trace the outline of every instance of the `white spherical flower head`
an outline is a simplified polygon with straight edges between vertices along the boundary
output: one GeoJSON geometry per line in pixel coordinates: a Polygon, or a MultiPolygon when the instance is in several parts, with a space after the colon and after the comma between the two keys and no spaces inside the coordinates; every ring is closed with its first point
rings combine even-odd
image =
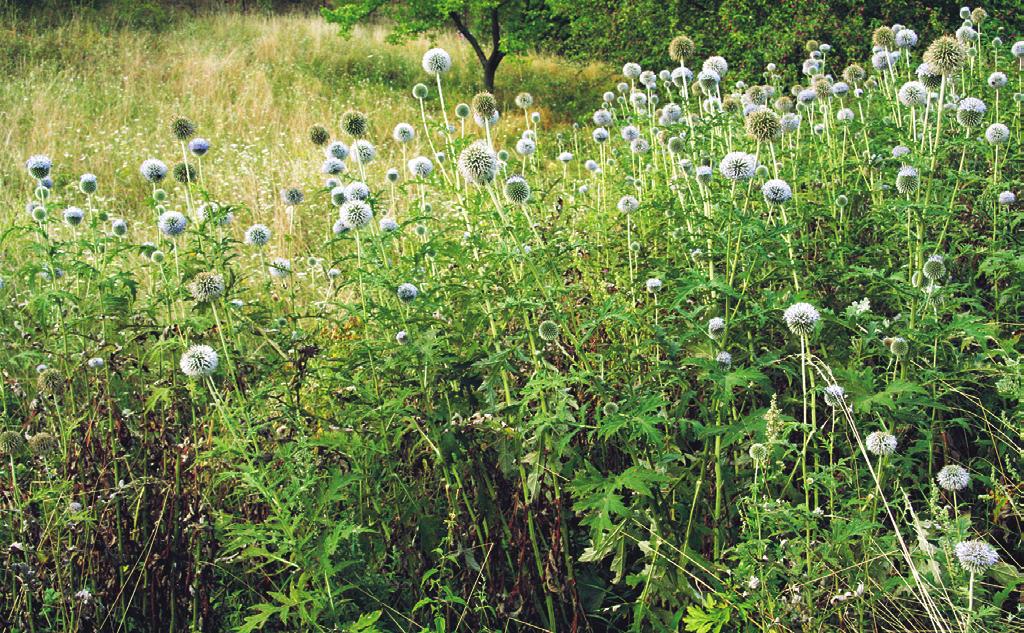
{"type": "Polygon", "coordinates": [[[855,117],[853,110],[848,108],[843,108],[838,111],[836,115],[837,120],[841,122],[848,122],[852,121],[855,117]]]}
{"type": "Polygon", "coordinates": [[[557,156],[557,160],[563,163],[569,163],[573,158],[573,154],[567,151],[563,151],[557,156]]]}
{"type": "Polygon", "coordinates": [[[408,167],[410,174],[419,178],[427,178],[433,171],[433,163],[427,157],[419,156],[409,160],[408,167]]]}
{"type": "Polygon", "coordinates": [[[219,359],[217,352],[211,346],[199,344],[189,347],[182,356],[179,363],[180,368],[183,373],[190,378],[204,378],[212,375],[218,367],[219,359]]]}
{"type": "Polygon", "coordinates": [[[463,149],[459,156],[458,163],[459,171],[468,183],[478,185],[485,185],[493,181],[499,169],[497,157],[485,141],[478,140],[463,149]]]}
{"type": "Polygon", "coordinates": [[[908,81],[902,85],[898,92],[898,99],[904,106],[911,107],[917,107],[925,105],[928,100],[928,89],[919,81],[908,81]]]}
{"type": "Polygon", "coordinates": [[[607,129],[603,127],[599,127],[594,129],[592,133],[592,137],[596,143],[604,143],[609,139],[610,135],[607,129]]]}
{"type": "Polygon", "coordinates": [[[419,294],[419,289],[414,285],[410,283],[402,283],[397,290],[397,294],[400,300],[404,302],[410,302],[417,298],[419,294]]]}
{"type": "Polygon", "coordinates": [[[894,454],[898,444],[895,436],[891,433],[880,431],[874,431],[868,435],[865,442],[868,450],[872,453],[878,456],[889,456],[894,454]]]}
{"type": "Polygon", "coordinates": [[[999,145],[1004,144],[1008,141],[1010,134],[1007,126],[1001,123],[994,123],[986,129],[985,136],[988,142],[993,145],[999,145]]]}
{"type": "Polygon", "coordinates": [[[972,97],[968,97],[961,100],[957,107],[957,121],[962,125],[966,127],[975,127],[981,123],[987,110],[987,106],[979,99],[972,97]]]}
{"type": "Polygon", "coordinates": [[[987,80],[990,87],[997,89],[1003,88],[1008,82],[1007,76],[1002,72],[997,71],[992,73],[991,73],[987,80]]]}
{"type": "Polygon", "coordinates": [[[415,136],[415,130],[412,125],[402,122],[404,123],[398,123],[393,130],[392,136],[394,140],[400,143],[406,143],[412,140],[415,136]]]}
{"type": "Polygon", "coordinates": [[[48,176],[52,167],[52,161],[47,155],[32,155],[26,162],[26,168],[32,176],[38,180],[42,180],[48,176]]]}
{"type": "Polygon", "coordinates": [[[693,82],[693,71],[687,67],[683,66],[675,67],[671,72],[671,82],[677,86],[681,87],[685,84],[689,84],[693,82]]]}
{"type": "Polygon", "coordinates": [[[640,132],[638,128],[632,125],[628,125],[623,128],[620,133],[622,138],[628,142],[640,137],[640,132]]]}
{"type": "Polygon", "coordinates": [[[907,28],[903,28],[895,33],[895,42],[897,46],[903,49],[907,49],[916,47],[918,40],[918,35],[912,30],[907,28]]]}
{"type": "Polygon", "coordinates": [[[709,337],[715,340],[719,340],[725,332],[726,326],[724,319],[717,317],[713,317],[708,321],[707,328],[709,337]]]}
{"type": "Polygon", "coordinates": [[[167,165],[160,160],[151,158],[144,161],[140,167],[140,172],[145,179],[150,182],[155,184],[163,180],[166,176],[168,172],[167,165]]]}
{"type": "Polygon", "coordinates": [[[1020,40],[1015,42],[1011,47],[1011,54],[1019,60],[1024,58],[1024,40],[1020,40]]]}
{"type": "Polygon", "coordinates": [[[354,181],[345,187],[345,195],[347,200],[365,200],[369,197],[370,191],[368,186],[364,183],[360,181],[354,181]]]}
{"type": "Polygon", "coordinates": [[[635,91],[631,93],[629,99],[631,104],[636,108],[645,108],[648,102],[648,96],[643,92],[639,91],[635,91]]]}
{"type": "Polygon", "coordinates": [[[535,153],[536,149],[536,144],[532,139],[524,137],[518,140],[515,146],[515,151],[520,155],[525,156],[529,156],[535,153]]]}
{"type": "Polygon", "coordinates": [[[910,153],[911,150],[907,147],[903,145],[898,145],[893,148],[891,153],[894,158],[899,158],[906,155],[910,153]]]}
{"type": "Polygon", "coordinates": [[[980,574],[1000,561],[998,553],[990,544],[977,540],[958,542],[954,548],[954,552],[960,564],[969,572],[973,574],[980,574]]]}
{"type": "Polygon", "coordinates": [[[268,266],[268,270],[271,276],[275,278],[287,278],[291,273],[291,262],[287,258],[273,258],[268,266]]]}
{"type": "Polygon", "coordinates": [[[398,230],[399,228],[397,221],[394,218],[388,217],[381,219],[379,226],[382,232],[393,232],[398,230]]]}
{"type": "Polygon", "coordinates": [[[272,234],[270,229],[265,224],[255,224],[245,231],[245,243],[249,245],[260,247],[265,246],[270,240],[272,234]]]}
{"type": "Polygon", "coordinates": [[[631,213],[637,210],[640,205],[639,201],[634,196],[628,195],[623,195],[617,203],[617,207],[619,211],[625,214],[631,213]]]}
{"type": "Polygon", "coordinates": [[[947,491],[954,492],[963,490],[970,484],[970,476],[967,470],[961,466],[953,464],[945,466],[937,473],[936,480],[940,487],[947,491]]]}
{"type": "Polygon", "coordinates": [[[781,120],[782,129],[784,133],[791,133],[796,131],[800,128],[801,119],[800,115],[790,112],[788,112],[782,115],[781,120]]]}
{"type": "Polygon", "coordinates": [[[1016,201],[1016,196],[1014,192],[1008,191],[1002,191],[998,196],[998,200],[999,204],[1004,205],[1013,205],[1016,201]]]}
{"type": "Polygon", "coordinates": [[[506,197],[511,203],[521,205],[525,204],[529,201],[531,194],[531,188],[525,179],[521,176],[513,175],[506,180],[504,187],[504,192],[506,197]]]}
{"type": "Polygon", "coordinates": [[[733,360],[731,353],[724,351],[720,351],[716,357],[716,360],[721,368],[726,369],[730,368],[733,360]]]}
{"type": "Polygon", "coordinates": [[[63,218],[66,223],[71,226],[79,226],[84,218],[84,213],[82,209],[72,206],[64,210],[63,214],[63,218]]]}
{"type": "Polygon", "coordinates": [[[346,160],[350,153],[349,147],[344,143],[340,141],[333,141],[324,149],[325,157],[332,158],[342,161],[346,160]]]}
{"type": "Polygon", "coordinates": [[[592,119],[595,125],[602,126],[610,125],[613,119],[611,113],[607,109],[601,108],[594,112],[592,119]]]}
{"type": "Polygon", "coordinates": [[[721,79],[719,74],[713,70],[704,69],[697,76],[697,83],[706,91],[713,91],[720,82],[721,79]]]}
{"type": "Polygon", "coordinates": [[[326,175],[337,175],[345,172],[347,168],[344,162],[336,158],[331,157],[325,159],[321,167],[321,172],[326,175]]]}
{"type": "Polygon", "coordinates": [[[431,48],[423,55],[422,64],[424,71],[431,75],[442,75],[446,73],[451,69],[452,63],[451,57],[444,49],[438,48],[431,48]]]}
{"type": "Polygon", "coordinates": [[[92,369],[100,369],[104,367],[105,363],[104,359],[99,357],[92,357],[87,362],[88,367],[92,369]]]}
{"type": "Polygon", "coordinates": [[[662,289],[664,283],[658,278],[650,278],[645,281],[645,287],[648,292],[655,293],[662,289]]]}
{"type": "Polygon", "coordinates": [[[743,152],[730,152],[721,160],[719,171],[726,178],[733,180],[746,180],[752,178],[755,173],[757,165],[757,160],[753,155],[743,152]]]}
{"type": "Polygon", "coordinates": [[[91,173],[85,173],[80,177],[79,186],[80,191],[88,195],[95,193],[98,185],[96,176],[91,173]]]}
{"type": "Polygon", "coordinates": [[[711,56],[704,61],[702,67],[704,71],[712,70],[720,77],[724,77],[727,72],[729,67],[728,64],[724,58],[720,56],[711,56]]]}
{"type": "Polygon", "coordinates": [[[369,204],[362,200],[352,199],[343,204],[340,210],[340,218],[344,220],[348,226],[358,229],[368,226],[373,219],[373,211],[369,204]]]}
{"type": "Polygon", "coordinates": [[[632,153],[637,154],[644,154],[650,150],[650,143],[646,139],[642,138],[638,138],[633,140],[630,144],[630,149],[632,153]]]}
{"type": "Polygon", "coordinates": [[[917,191],[920,185],[920,176],[918,171],[915,167],[908,165],[903,165],[898,172],[896,179],[896,189],[901,194],[908,195],[917,191]]]}
{"type": "Polygon", "coordinates": [[[770,204],[782,204],[788,201],[792,198],[792,190],[786,181],[779,179],[773,179],[765,182],[762,188],[762,193],[766,202],[770,204]]]}
{"type": "Polygon", "coordinates": [[[159,216],[158,225],[160,232],[169,237],[174,237],[179,235],[185,231],[188,221],[183,213],[176,211],[166,211],[159,216]]]}
{"type": "Polygon", "coordinates": [[[352,153],[357,162],[364,164],[370,163],[375,159],[377,154],[375,146],[370,141],[363,139],[357,139],[352,146],[352,153]]]}
{"type": "Polygon", "coordinates": [[[792,333],[798,336],[808,336],[813,332],[817,324],[820,319],[820,315],[816,308],[810,304],[805,302],[799,302],[792,305],[785,310],[783,317],[787,326],[792,333]]]}
{"type": "Polygon", "coordinates": [[[636,79],[640,76],[642,69],[640,65],[636,63],[631,62],[627,62],[623,67],[622,74],[626,77],[630,79],[636,79]]]}
{"type": "Polygon", "coordinates": [[[842,406],[845,402],[845,391],[843,387],[837,384],[833,384],[825,387],[824,392],[824,399],[826,404],[834,408],[842,406]]]}

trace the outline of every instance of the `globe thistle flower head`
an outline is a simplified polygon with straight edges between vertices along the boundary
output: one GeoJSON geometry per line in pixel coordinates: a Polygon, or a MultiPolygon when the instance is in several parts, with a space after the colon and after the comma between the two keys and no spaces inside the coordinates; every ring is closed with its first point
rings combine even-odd
{"type": "Polygon", "coordinates": [[[965,127],[976,127],[983,121],[987,108],[982,100],[972,97],[968,97],[961,100],[957,107],[957,121],[965,127]]]}
{"type": "Polygon", "coordinates": [[[865,443],[868,451],[878,456],[889,456],[895,453],[898,443],[896,437],[891,433],[880,431],[874,431],[867,436],[865,443]]]}
{"type": "Polygon", "coordinates": [[[309,139],[315,146],[320,147],[325,146],[330,140],[330,133],[323,125],[315,124],[309,129],[309,139]]]}
{"type": "Polygon", "coordinates": [[[679,35],[671,39],[668,50],[670,59],[683,65],[686,59],[692,58],[695,53],[695,43],[691,38],[685,35],[679,35]]]}
{"type": "Polygon", "coordinates": [[[920,185],[920,178],[918,170],[914,167],[909,165],[905,165],[900,168],[896,178],[896,188],[899,193],[904,195],[908,195],[917,191],[920,185]]]}
{"type": "Polygon", "coordinates": [[[551,342],[557,340],[560,333],[560,327],[554,321],[548,320],[543,320],[538,327],[538,334],[541,339],[547,342],[551,342]]]}
{"type": "Polygon", "coordinates": [[[838,121],[843,122],[848,122],[852,121],[855,117],[853,110],[849,108],[842,108],[836,113],[836,117],[838,121]]]}
{"type": "Polygon", "coordinates": [[[302,203],[304,200],[304,194],[298,187],[292,187],[288,188],[280,189],[280,196],[283,203],[289,206],[295,206],[302,203]]]}
{"type": "Polygon", "coordinates": [[[20,453],[23,449],[26,443],[24,437],[16,431],[5,431],[0,434],[0,455],[11,457],[20,453]]]}
{"type": "Polygon", "coordinates": [[[640,205],[639,201],[633,195],[623,195],[617,203],[617,208],[621,213],[628,214],[637,210],[640,205]]]}
{"type": "Polygon", "coordinates": [[[725,351],[720,351],[716,357],[716,360],[720,368],[725,369],[729,369],[732,364],[732,356],[729,352],[725,351]]]}
{"type": "Polygon", "coordinates": [[[350,136],[358,139],[364,137],[368,131],[368,118],[364,113],[353,110],[344,112],[341,118],[341,129],[350,136]]]}
{"type": "Polygon", "coordinates": [[[411,175],[418,178],[426,178],[433,172],[433,164],[428,158],[421,156],[410,159],[407,166],[411,175]]]}
{"type": "Polygon", "coordinates": [[[533,97],[530,93],[526,92],[521,92],[516,95],[514,102],[516,106],[521,109],[528,109],[533,105],[534,101],[533,97]]]}
{"type": "Polygon", "coordinates": [[[866,77],[866,73],[863,67],[858,64],[849,64],[844,70],[842,75],[844,80],[851,84],[856,84],[862,82],[866,77]]]}
{"type": "Polygon", "coordinates": [[[152,183],[157,183],[161,181],[166,177],[168,170],[166,164],[159,160],[150,158],[144,161],[140,167],[140,172],[145,179],[152,183]]]}
{"type": "Polygon", "coordinates": [[[635,90],[629,96],[629,103],[635,108],[640,109],[645,108],[648,102],[648,98],[647,94],[639,90],[635,90]]]}
{"type": "Polygon", "coordinates": [[[787,112],[781,116],[780,121],[783,131],[787,133],[791,133],[796,131],[799,129],[801,121],[801,116],[792,112],[787,112]]]}
{"type": "Polygon", "coordinates": [[[936,254],[929,256],[923,265],[922,272],[926,279],[934,283],[943,280],[946,276],[947,272],[943,256],[936,254]]]}
{"type": "Polygon", "coordinates": [[[979,540],[970,540],[957,543],[954,548],[955,556],[962,567],[971,574],[982,574],[990,567],[999,562],[998,552],[989,544],[979,540]]]}
{"type": "Polygon", "coordinates": [[[685,85],[693,82],[694,76],[693,71],[689,68],[685,66],[679,66],[670,71],[671,80],[674,85],[678,87],[682,87],[685,85]]]}
{"type": "Polygon", "coordinates": [[[1014,43],[1011,47],[1011,53],[1017,60],[1024,59],[1024,40],[1019,40],[1014,43]]]}
{"type": "Polygon", "coordinates": [[[844,81],[840,81],[834,83],[831,88],[831,92],[833,96],[845,96],[849,92],[850,88],[849,84],[844,81]]]}
{"type": "Polygon", "coordinates": [[[419,289],[414,285],[410,283],[403,283],[397,287],[397,294],[400,300],[407,303],[412,301],[418,297],[419,293],[419,289]]]}
{"type": "Polygon", "coordinates": [[[64,376],[57,370],[53,368],[46,368],[37,374],[37,389],[41,395],[50,396],[58,396],[62,394],[67,386],[67,382],[64,376]]]}
{"type": "Polygon", "coordinates": [[[185,163],[177,163],[173,169],[173,176],[176,181],[182,184],[189,184],[197,181],[197,171],[191,164],[185,163]]]}
{"type": "Polygon", "coordinates": [[[906,356],[909,351],[909,343],[904,337],[893,337],[886,340],[890,351],[896,358],[902,358],[906,356]]]}
{"type": "Polygon", "coordinates": [[[531,188],[525,179],[517,174],[507,179],[504,186],[504,192],[506,197],[511,203],[519,205],[525,204],[529,201],[531,194],[531,188]]]}
{"type": "Polygon", "coordinates": [[[640,137],[633,140],[630,144],[630,149],[632,153],[637,154],[643,154],[650,150],[650,143],[644,138],[640,137]]]}
{"type": "Polygon", "coordinates": [[[340,141],[333,141],[325,149],[325,156],[328,158],[333,158],[342,161],[346,160],[350,153],[349,147],[344,143],[340,141]]]}
{"type": "Polygon", "coordinates": [[[707,328],[709,337],[714,340],[720,340],[725,333],[726,325],[724,319],[717,317],[713,317],[708,321],[707,328]]]}
{"type": "Polygon", "coordinates": [[[339,217],[334,223],[332,227],[332,232],[336,235],[340,235],[350,231],[352,227],[348,223],[344,217],[339,217]]]}
{"type": "Polygon", "coordinates": [[[286,278],[291,274],[292,266],[289,259],[277,257],[271,260],[268,266],[268,271],[273,278],[286,278]]]}
{"type": "Polygon", "coordinates": [[[792,190],[790,186],[786,181],[779,179],[772,179],[765,182],[762,186],[762,193],[766,202],[770,204],[782,204],[789,201],[792,197],[792,190]]]}
{"type": "Polygon", "coordinates": [[[834,408],[842,406],[845,402],[845,391],[843,387],[837,384],[832,384],[825,387],[824,392],[824,399],[827,405],[834,408]]]}
{"type": "Polygon", "coordinates": [[[896,46],[902,49],[908,49],[916,47],[918,40],[918,35],[912,29],[903,28],[895,33],[894,41],[896,46]]]}
{"type": "Polygon", "coordinates": [[[808,336],[813,332],[820,318],[819,312],[811,304],[803,302],[798,302],[787,308],[784,312],[783,318],[788,328],[794,335],[801,336],[808,336]]]}
{"type": "Polygon", "coordinates": [[[350,199],[341,206],[339,217],[343,218],[347,225],[355,229],[363,228],[369,225],[373,219],[373,211],[369,204],[362,200],[358,199],[350,199]]]}
{"type": "Polygon", "coordinates": [[[196,137],[189,141],[188,146],[189,151],[194,155],[198,157],[203,157],[209,150],[212,144],[205,138],[196,137]]]}
{"type": "Polygon", "coordinates": [[[205,378],[211,376],[217,369],[219,362],[219,358],[217,352],[211,347],[207,345],[200,344],[189,347],[181,357],[179,364],[180,369],[187,377],[195,379],[205,378]]]}
{"type": "Polygon", "coordinates": [[[246,244],[258,247],[264,246],[270,241],[272,234],[270,229],[265,224],[254,224],[245,231],[244,239],[246,244]]]}
{"type": "Polygon", "coordinates": [[[345,186],[345,196],[346,200],[368,200],[370,193],[369,187],[364,183],[360,181],[354,181],[345,186]]]}
{"type": "Polygon", "coordinates": [[[638,79],[642,71],[640,65],[632,62],[628,62],[624,64],[622,69],[622,73],[626,78],[633,79],[638,79]]]}
{"type": "Polygon", "coordinates": [[[394,140],[400,143],[406,143],[412,140],[415,136],[415,130],[412,125],[403,122],[397,124],[393,130],[392,136],[394,140]]]}
{"type": "Polygon", "coordinates": [[[946,491],[953,492],[964,490],[970,484],[970,476],[967,470],[961,466],[953,464],[944,466],[937,474],[936,479],[939,486],[946,491]]]}
{"type": "Polygon", "coordinates": [[[128,227],[126,221],[122,219],[115,219],[111,221],[111,229],[114,235],[119,237],[123,237],[127,233],[128,227]]]}
{"type": "Polygon", "coordinates": [[[762,443],[753,443],[750,447],[748,452],[751,459],[758,467],[763,467],[768,461],[770,453],[768,447],[762,443]]]}
{"type": "Polygon", "coordinates": [[[345,163],[337,158],[331,157],[325,159],[321,166],[321,172],[326,175],[337,175],[343,173],[347,170],[345,163]]]}
{"type": "Polygon", "coordinates": [[[72,206],[64,210],[63,214],[63,218],[66,224],[70,226],[79,226],[84,218],[84,212],[80,208],[72,206]]]}
{"type": "Polygon", "coordinates": [[[1007,126],[1001,123],[993,123],[986,129],[985,136],[988,142],[993,145],[1000,145],[1006,143],[1009,139],[1010,134],[1007,126]]]}
{"type": "Polygon", "coordinates": [[[48,156],[39,154],[41,155],[33,155],[28,158],[26,162],[26,168],[32,176],[38,180],[42,180],[48,176],[52,167],[52,162],[48,156]]]}
{"type": "Polygon", "coordinates": [[[706,71],[710,70],[713,71],[721,78],[725,76],[729,68],[728,64],[724,58],[720,56],[711,56],[704,61],[702,65],[702,70],[706,71]]]}
{"type": "Polygon", "coordinates": [[[183,142],[189,140],[195,135],[196,127],[194,123],[188,119],[180,116],[172,121],[170,127],[172,134],[176,139],[183,142]]]}
{"type": "Polygon", "coordinates": [[[1002,205],[1013,205],[1016,201],[1016,196],[1014,192],[1008,191],[1004,191],[998,194],[998,203],[1002,205]]]}
{"type": "Polygon", "coordinates": [[[697,82],[701,87],[704,90],[709,93],[712,93],[720,83],[721,79],[720,75],[713,70],[706,69],[697,74],[697,82]]]}
{"type": "Polygon", "coordinates": [[[375,146],[369,141],[365,139],[357,139],[352,145],[352,151],[356,161],[362,164],[367,164],[373,161],[377,155],[375,146]]]}
{"type": "Polygon", "coordinates": [[[657,84],[657,75],[652,71],[643,71],[639,77],[639,81],[646,89],[655,88],[657,84]]]}
{"type": "MultiPolygon", "coordinates": [[[[56,453],[61,448],[58,441],[52,434],[42,431],[30,437],[28,441],[28,447],[32,454],[40,458],[46,458],[56,453]]],[[[4,449],[2,440],[0,442],[0,450],[4,449]]]]}
{"type": "Polygon", "coordinates": [[[648,278],[645,282],[645,287],[648,292],[655,293],[661,290],[663,286],[663,283],[661,279],[651,277],[653,278],[648,278]]]}
{"type": "Polygon", "coordinates": [[[418,83],[413,86],[411,95],[418,100],[423,100],[427,98],[429,94],[429,89],[424,83],[418,83]]]}
{"type": "Polygon", "coordinates": [[[900,103],[908,107],[919,107],[927,104],[928,98],[928,90],[922,82],[918,81],[908,81],[902,85],[897,94],[900,103]]]}
{"type": "Polygon", "coordinates": [[[966,53],[962,45],[954,38],[948,35],[937,38],[925,51],[923,58],[928,65],[929,70],[938,74],[946,76],[955,75],[962,67],[966,61],[966,53]]]}
{"type": "Polygon", "coordinates": [[[474,114],[484,120],[489,120],[498,112],[497,101],[491,93],[487,92],[481,92],[474,96],[472,100],[472,109],[474,114]]]}
{"type": "Polygon", "coordinates": [[[386,217],[381,219],[379,225],[382,232],[393,232],[398,230],[399,226],[397,222],[394,218],[390,217],[386,217]]]}
{"type": "Polygon", "coordinates": [[[452,63],[451,57],[443,48],[431,48],[423,54],[422,62],[422,66],[425,72],[433,76],[442,75],[446,73],[451,69],[452,63]]]}
{"type": "Polygon", "coordinates": [[[158,228],[165,236],[174,237],[179,235],[184,232],[187,226],[188,222],[187,218],[181,212],[175,211],[166,211],[159,216],[158,221],[158,228]]]}
{"type": "Polygon", "coordinates": [[[964,45],[969,45],[978,40],[979,36],[978,32],[969,24],[965,23],[955,32],[956,39],[964,45]]]}
{"type": "Polygon", "coordinates": [[[90,195],[97,191],[97,177],[91,173],[85,173],[80,177],[79,186],[80,191],[85,194],[90,195]]]}
{"type": "Polygon", "coordinates": [[[1007,76],[1003,73],[997,71],[990,74],[987,81],[988,85],[993,88],[998,90],[999,89],[1005,87],[1008,81],[1007,76]]]}
{"type": "Polygon", "coordinates": [[[471,114],[471,109],[469,105],[464,103],[459,103],[455,109],[455,113],[458,118],[463,119],[467,118],[471,114]]]}
{"type": "Polygon", "coordinates": [[[210,302],[223,296],[225,289],[225,281],[223,275],[213,272],[200,272],[193,279],[189,286],[189,290],[194,300],[198,303],[210,302]]]}
{"type": "Polygon", "coordinates": [[[486,142],[478,140],[474,142],[461,151],[458,161],[459,171],[468,183],[478,185],[485,185],[493,181],[499,168],[497,157],[486,142]]]}
{"type": "Polygon", "coordinates": [[[761,109],[751,113],[746,117],[745,124],[745,128],[749,137],[759,142],[770,142],[782,135],[782,126],[780,116],[773,111],[768,109],[761,109]]]}
{"type": "Polygon", "coordinates": [[[731,180],[746,180],[752,178],[756,172],[757,162],[756,157],[750,154],[743,152],[729,152],[722,160],[718,169],[724,177],[731,180]]]}
{"type": "Polygon", "coordinates": [[[707,165],[698,165],[695,170],[695,178],[702,184],[708,184],[711,180],[713,176],[713,171],[711,167],[707,165]]]}
{"type": "Polygon", "coordinates": [[[890,26],[880,26],[873,32],[872,39],[873,45],[881,48],[885,50],[891,50],[896,48],[895,34],[890,26]]]}

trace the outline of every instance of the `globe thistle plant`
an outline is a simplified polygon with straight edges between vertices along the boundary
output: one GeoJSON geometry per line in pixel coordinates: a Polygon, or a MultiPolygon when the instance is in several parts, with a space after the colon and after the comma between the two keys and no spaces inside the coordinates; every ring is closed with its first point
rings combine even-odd
{"type": "Polygon", "coordinates": [[[80,177],[79,184],[79,188],[81,192],[87,195],[93,195],[98,189],[97,178],[93,173],[85,173],[80,177]]]}
{"type": "Polygon", "coordinates": [[[323,125],[315,124],[309,129],[309,138],[313,145],[320,147],[327,145],[330,140],[330,133],[323,125]]]}
{"type": "Polygon", "coordinates": [[[520,205],[526,204],[529,200],[531,195],[531,188],[525,179],[517,174],[507,179],[504,186],[504,192],[506,197],[510,203],[520,205]]]}
{"type": "Polygon", "coordinates": [[[419,293],[419,289],[414,285],[410,283],[403,283],[397,287],[397,294],[400,300],[407,303],[412,301],[418,297],[419,293]]]}
{"type": "Polygon", "coordinates": [[[905,165],[900,168],[896,178],[896,188],[898,192],[904,195],[908,195],[917,191],[920,185],[920,177],[918,171],[915,167],[909,165],[905,165]]]}
{"type": "Polygon", "coordinates": [[[452,68],[452,60],[450,55],[443,48],[431,48],[423,54],[422,63],[422,68],[428,74],[433,76],[446,74],[452,68]]]}
{"type": "Polygon", "coordinates": [[[685,35],[679,35],[671,39],[668,50],[670,59],[677,62],[681,65],[687,60],[694,56],[696,47],[694,41],[689,37],[685,35]]]}
{"type": "Polygon", "coordinates": [[[971,574],[981,574],[1000,561],[998,553],[990,544],[977,540],[970,540],[957,543],[954,548],[955,555],[961,566],[971,574]]]}
{"type": "Polygon", "coordinates": [[[926,49],[923,58],[928,65],[929,70],[943,76],[949,76],[957,74],[966,61],[967,55],[962,45],[954,38],[948,35],[939,37],[926,49]]]}
{"type": "Polygon", "coordinates": [[[786,181],[779,179],[773,179],[765,182],[762,186],[762,193],[766,202],[770,204],[783,204],[792,198],[792,189],[786,181]]]}
{"type": "Polygon", "coordinates": [[[560,328],[554,321],[548,320],[543,320],[538,327],[538,336],[543,340],[547,342],[551,342],[558,339],[560,332],[560,328]]]}
{"type": "Polygon", "coordinates": [[[368,131],[368,117],[360,111],[350,110],[343,113],[340,123],[341,129],[347,134],[353,138],[360,139],[366,135],[368,131]]]}
{"type": "Polygon", "coordinates": [[[145,179],[151,183],[158,183],[164,179],[168,172],[168,167],[160,160],[151,158],[144,161],[140,167],[140,172],[145,179]]]}
{"type": "Polygon", "coordinates": [[[26,162],[26,168],[31,175],[38,180],[42,180],[48,176],[52,167],[52,163],[49,157],[44,155],[34,155],[29,157],[26,162]]]}
{"type": "Polygon", "coordinates": [[[868,451],[880,457],[893,455],[896,451],[898,443],[896,437],[891,433],[880,431],[874,431],[867,436],[865,443],[868,451]]]}
{"type": "Polygon", "coordinates": [[[808,336],[813,332],[820,318],[820,314],[815,307],[808,303],[800,302],[792,305],[784,311],[783,318],[789,330],[795,335],[803,337],[808,336]]]}
{"type": "Polygon", "coordinates": [[[478,140],[473,142],[459,153],[458,168],[466,182],[476,185],[486,185],[493,181],[497,173],[499,165],[495,154],[486,142],[478,140]]]}
{"type": "Polygon", "coordinates": [[[745,124],[745,128],[748,136],[758,142],[771,142],[781,136],[782,132],[782,126],[780,116],[773,111],[768,109],[761,109],[751,113],[746,117],[745,124]]]}
{"type": "Polygon", "coordinates": [[[184,232],[189,222],[183,213],[176,211],[166,211],[159,216],[158,221],[158,228],[166,237],[175,237],[184,232]]]}
{"type": "Polygon", "coordinates": [[[726,178],[732,180],[747,180],[754,176],[757,165],[757,161],[756,157],[748,153],[735,151],[728,153],[722,160],[719,167],[720,173],[726,178]]]}
{"type": "Polygon", "coordinates": [[[189,290],[194,300],[198,303],[204,303],[212,301],[223,296],[225,289],[225,283],[223,275],[215,272],[200,272],[193,279],[189,286],[189,290]]]}
{"type": "Polygon", "coordinates": [[[961,466],[953,464],[944,466],[937,474],[936,479],[939,486],[944,490],[951,492],[958,492],[964,490],[970,484],[970,476],[967,470],[961,466]]]}
{"type": "Polygon", "coordinates": [[[373,211],[369,204],[362,200],[358,199],[350,199],[341,206],[339,217],[345,220],[346,224],[352,228],[357,229],[363,228],[369,225],[373,219],[373,211]]]}
{"type": "Polygon", "coordinates": [[[246,230],[244,238],[246,244],[258,247],[264,246],[270,241],[272,234],[270,229],[265,224],[255,224],[246,230]]]}
{"type": "Polygon", "coordinates": [[[980,125],[984,118],[987,108],[982,100],[972,97],[968,97],[961,100],[957,107],[957,121],[965,127],[971,128],[980,125]]]}

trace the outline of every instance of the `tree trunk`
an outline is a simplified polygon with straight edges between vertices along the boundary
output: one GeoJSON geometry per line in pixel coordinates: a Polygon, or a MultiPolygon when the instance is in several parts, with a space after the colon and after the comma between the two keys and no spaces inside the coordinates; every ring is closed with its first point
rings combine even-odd
{"type": "Polygon", "coordinates": [[[482,64],[484,77],[484,86],[486,90],[493,93],[495,90],[495,77],[497,69],[504,56],[504,53],[496,52],[482,64]]]}

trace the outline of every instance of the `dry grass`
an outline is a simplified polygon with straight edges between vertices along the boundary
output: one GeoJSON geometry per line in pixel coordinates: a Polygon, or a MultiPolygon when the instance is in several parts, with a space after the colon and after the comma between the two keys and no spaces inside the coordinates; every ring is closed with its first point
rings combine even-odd
{"type": "MultiPolygon", "coordinates": [[[[204,167],[220,176],[209,183],[215,198],[245,203],[257,214],[273,206],[279,187],[294,183],[309,187],[319,186],[317,150],[307,141],[307,129],[316,122],[335,128],[340,114],[351,107],[370,113],[374,139],[383,140],[398,121],[419,122],[419,109],[410,92],[413,83],[429,79],[418,66],[422,51],[434,44],[451,51],[456,65],[445,81],[449,108],[472,97],[480,71],[470,49],[454,35],[393,45],[386,43],[387,28],[380,26],[359,27],[350,40],[339,39],[335,28],[314,15],[261,15],[219,14],[196,18],[159,33],[118,29],[106,32],[92,20],[75,19],[60,27],[41,31],[10,21],[1,30],[12,37],[4,58],[10,67],[0,89],[0,205],[19,211],[30,188],[21,165],[30,153],[48,153],[54,160],[58,187],[75,183],[79,174],[89,171],[100,177],[101,193],[124,204],[140,206],[148,190],[137,174],[137,165],[151,155],[172,164],[181,160],[181,151],[166,129],[174,116],[187,115],[215,145],[204,167]]],[[[550,57],[534,56],[506,61],[498,76],[505,90],[498,96],[508,103],[520,88],[533,92],[546,122],[554,111],[567,112],[566,100],[597,98],[597,86],[607,82],[608,69],[596,64],[581,68],[550,57]]],[[[381,143],[382,160],[392,160],[390,144],[381,143]]],[[[133,209],[110,209],[131,218],[133,209]]]]}

